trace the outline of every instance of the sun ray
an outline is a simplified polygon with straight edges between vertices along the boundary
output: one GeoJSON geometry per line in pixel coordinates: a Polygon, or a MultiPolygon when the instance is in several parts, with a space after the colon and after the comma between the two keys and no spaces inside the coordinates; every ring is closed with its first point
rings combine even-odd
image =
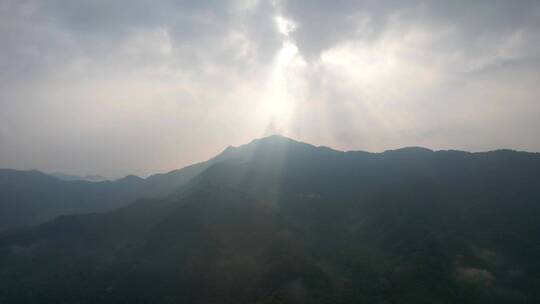
{"type": "Polygon", "coordinates": [[[263,98],[262,111],[269,121],[266,130],[267,132],[269,128],[273,129],[272,133],[286,133],[293,117],[295,108],[295,100],[298,96],[297,87],[301,79],[300,75],[305,64],[303,59],[300,55],[297,45],[290,39],[289,35],[295,30],[296,26],[294,23],[280,16],[276,16],[275,21],[277,29],[282,36],[282,46],[275,56],[263,98]]]}

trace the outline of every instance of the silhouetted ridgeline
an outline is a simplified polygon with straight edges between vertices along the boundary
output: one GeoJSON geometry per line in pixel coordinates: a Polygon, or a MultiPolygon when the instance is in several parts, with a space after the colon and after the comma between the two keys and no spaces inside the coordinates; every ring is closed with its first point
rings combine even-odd
{"type": "MultiPolygon", "coordinates": [[[[65,182],[34,172],[2,172],[2,209],[9,211],[21,194],[40,189],[39,196],[48,198],[40,207],[16,210],[24,218],[26,209],[39,214],[49,204],[86,206],[79,209],[62,209],[78,212],[95,208],[111,208],[137,197],[151,197],[103,214],[63,216],[37,227],[6,233],[0,238],[0,303],[540,303],[540,155],[506,150],[478,153],[407,148],[382,153],[342,152],[273,135],[236,148],[232,147],[208,162],[144,180],[135,178],[103,183],[65,182]]],[[[32,196],[26,197],[25,205],[33,206],[32,196]]]]}
{"type": "Polygon", "coordinates": [[[205,165],[200,164],[178,170],[165,174],[155,175],[145,179],[134,176],[130,176],[114,181],[93,182],[80,180],[64,180],[36,171],[21,171],[6,169],[0,169],[0,231],[14,228],[42,223],[59,215],[108,211],[126,205],[139,198],[152,198],[165,197],[201,171],[205,165]]]}

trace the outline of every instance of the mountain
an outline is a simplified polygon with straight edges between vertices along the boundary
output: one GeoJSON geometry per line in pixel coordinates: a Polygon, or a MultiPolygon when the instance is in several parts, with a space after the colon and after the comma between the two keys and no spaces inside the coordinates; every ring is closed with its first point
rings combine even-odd
{"type": "Polygon", "coordinates": [[[83,181],[96,182],[100,182],[109,180],[109,179],[100,175],[90,174],[84,176],[80,176],[63,173],[59,172],[54,172],[56,173],[49,173],[49,176],[50,175],[57,178],[61,180],[70,181],[83,181]]]}
{"type": "Polygon", "coordinates": [[[64,216],[36,227],[5,233],[0,237],[0,303],[538,303],[540,299],[540,220],[540,154],[504,150],[476,153],[408,148],[377,153],[336,151],[325,147],[318,147],[274,135],[239,147],[230,147],[208,164],[165,199],[142,199],[108,213],[64,216]]]}
{"type": "Polygon", "coordinates": [[[132,175],[113,181],[91,181],[73,176],[59,175],[51,175],[36,171],[21,171],[9,169],[0,169],[0,231],[15,228],[43,223],[60,215],[109,211],[128,204],[139,198],[161,198],[177,191],[182,186],[213,163],[225,156],[225,152],[210,160],[166,173],[153,175],[145,179],[132,175]]]}

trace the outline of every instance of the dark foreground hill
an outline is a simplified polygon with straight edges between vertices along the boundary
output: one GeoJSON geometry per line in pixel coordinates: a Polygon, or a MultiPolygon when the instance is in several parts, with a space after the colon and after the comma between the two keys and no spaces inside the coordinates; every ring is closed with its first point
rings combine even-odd
{"type": "Polygon", "coordinates": [[[360,152],[341,152],[300,143],[280,137],[268,137],[238,148],[227,149],[220,161],[216,161],[166,200],[140,200],[126,207],[103,214],[64,216],[38,227],[2,235],[0,239],[0,303],[540,303],[540,155],[507,151],[472,153],[409,148],[376,154],[360,152]]]}

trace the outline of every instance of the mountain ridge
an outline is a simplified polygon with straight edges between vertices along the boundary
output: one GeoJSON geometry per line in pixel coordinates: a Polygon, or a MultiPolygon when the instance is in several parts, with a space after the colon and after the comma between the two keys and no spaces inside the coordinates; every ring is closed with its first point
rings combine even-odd
{"type": "MultiPolygon", "coordinates": [[[[157,198],[177,195],[181,188],[213,165],[229,159],[240,161],[249,161],[254,158],[266,154],[263,158],[276,162],[278,157],[287,155],[291,150],[297,153],[304,153],[309,157],[324,158],[332,156],[330,160],[352,161],[361,157],[375,160],[390,156],[407,159],[411,157],[423,162],[439,157],[456,157],[460,155],[472,158],[484,159],[501,158],[534,158],[539,153],[523,152],[505,149],[483,152],[470,152],[454,150],[440,150],[436,151],[420,147],[408,147],[376,153],[361,151],[342,151],[322,146],[316,146],[279,135],[273,135],[252,140],[246,144],[235,147],[230,146],[209,160],[164,173],[154,174],[146,178],[131,175],[112,181],[89,182],[84,180],[62,181],[36,170],[24,171],[9,169],[0,169],[0,208],[4,213],[0,218],[0,230],[28,225],[38,224],[62,214],[93,212],[102,212],[126,205],[139,198],[157,198]],[[19,184],[14,184],[14,180],[20,180],[19,184]],[[67,192],[61,189],[72,189],[67,192]]],[[[283,161],[277,163],[283,166],[283,161]]],[[[376,177],[380,173],[374,173],[376,177]]]]}
{"type": "Polygon", "coordinates": [[[0,298],[6,303],[95,303],[146,302],[175,303],[372,303],[536,303],[540,296],[535,286],[540,283],[539,247],[537,241],[540,237],[540,155],[512,152],[463,153],[410,149],[386,153],[340,152],[274,137],[223,151],[210,162],[194,168],[195,176],[166,198],[142,199],[109,212],[61,216],[54,220],[31,228],[0,234],[0,298]]]}

